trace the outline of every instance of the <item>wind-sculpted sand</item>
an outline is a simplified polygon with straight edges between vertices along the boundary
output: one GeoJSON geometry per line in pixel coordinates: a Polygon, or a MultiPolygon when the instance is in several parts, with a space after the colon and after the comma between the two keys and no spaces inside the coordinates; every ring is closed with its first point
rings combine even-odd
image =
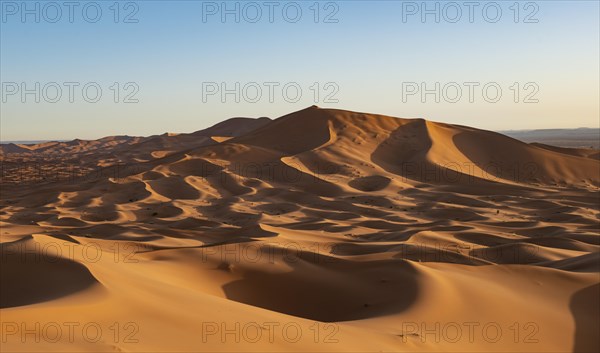
{"type": "Polygon", "coordinates": [[[277,119],[234,119],[192,134],[110,138],[33,146],[5,145],[2,152],[0,312],[3,351],[226,351],[379,351],[532,352],[599,351],[600,244],[599,229],[600,162],[596,152],[522,143],[501,134],[455,125],[312,107],[277,119]]]}

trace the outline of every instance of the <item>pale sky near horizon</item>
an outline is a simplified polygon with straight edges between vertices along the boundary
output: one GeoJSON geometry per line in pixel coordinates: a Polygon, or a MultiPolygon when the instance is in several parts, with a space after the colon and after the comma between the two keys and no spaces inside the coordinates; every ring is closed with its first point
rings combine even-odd
{"type": "Polygon", "coordinates": [[[255,1],[97,1],[75,1],[69,7],[62,1],[25,1],[0,1],[0,74],[2,83],[0,140],[92,139],[110,135],[149,135],[167,132],[193,132],[234,116],[275,118],[311,105],[407,117],[417,117],[493,130],[600,127],[600,13],[598,1],[482,1],[464,2],[428,1],[423,9],[420,1],[319,1],[255,1]]]}

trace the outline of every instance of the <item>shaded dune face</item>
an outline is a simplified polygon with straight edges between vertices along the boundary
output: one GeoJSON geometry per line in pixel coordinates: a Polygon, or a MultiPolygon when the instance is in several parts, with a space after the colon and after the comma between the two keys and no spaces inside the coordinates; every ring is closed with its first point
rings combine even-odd
{"type": "Polygon", "coordinates": [[[597,299],[600,297],[600,283],[596,283],[579,291],[572,296],[570,303],[570,308],[575,321],[575,334],[573,352],[596,352],[600,351],[600,342],[597,338],[597,333],[600,329],[600,305],[597,299]]]}
{"type": "Polygon", "coordinates": [[[418,297],[417,271],[409,264],[401,261],[383,261],[361,262],[359,269],[355,263],[307,252],[294,252],[294,259],[287,259],[293,270],[282,273],[267,273],[260,271],[249,271],[243,274],[243,278],[224,285],[223,290],[228,299],[303,318],[325,322],[335,322],[365,319],[391,313],[399,313],[409,307],[418,297]],[[315,276],[315,268],[320,275],[315,276]]]}
{"type": "MultiPolygon", "coordinates": [[[[237,350],[228,340],[212,346],[199,345],[197,329],[202,322],[295,322],[308,332],[314,323],[336,323],[340,336],[340,346],[321,346],[308,339],[299,343],[298,350],[481,351],[597,351],[597,341],[591,334],[598,325],[596,299],[600,253],[598,187],[600,183],[600,164],[595,151],[562,149],[524,143],[493,132],[455,125],[347,111],[311,107],[274,120],[236,118],[195,133],[134,138],[127,137],[29,147],[9,145],[3,158],[31,158],[37,154],[50,161],[60,155],[89,167],[120,162],[129,166],[122,174],[97,174],[74,180],[16,182],[3,178],[0,199],[0,241],[3,257],[0,266],[2,316],[16,321],[19,316],[40,321],[39,307],[57,315],[64,312],[82,321],[139,322],[140,345],[115,344],[103,350],[144,351],[237,350]],[[481,339],[458,343],[430,340],[419,323],[475,322],[501,324],[505,333],[516,320],[521,326],[534,321],[539,327],[537,344],[525,344],[506,335],[497,344],[481,339]],[[15,245],[21,244],[35,252],[35,243],[67,242],[77,249],[92,245],[102,250],[102,261],[91,262],[79,257],[43,256],[40,261],[23,260],[15,245]],[[98,289],[107,294],[100,300],[88,294],[98,289]],[[410,330],[403,328],[403,323],[418,323],[410,330]]],[[[280,350],[290,343],[280,339],[275,345],[251,346],[260,350],[280,350]]],[[[81,350],[99,350],[81,341],[81,350]]]]}
{"type": "Polygon", "coordinates": [[[383,189],[388,186],[391,180],[388,178],[383,176],[375,175],[376,176],[371,176],[353,179],[353,180],[349,182],[350,186],[358,190],[367,192],[372,191],[378,191],[383,189]]]}
{"type": "Polygon", "coordinates": [[[100,285],[97,280],[84,265],[73,260],[55,256],[49,251],[42,252],[31,247],[28,251],[22,250],[28,245],[23,243],[1,243],[0,248],[0,253],[2,260],[0,268],[0,308],[9,308],[47,302],[80,292],[100,285]]]}

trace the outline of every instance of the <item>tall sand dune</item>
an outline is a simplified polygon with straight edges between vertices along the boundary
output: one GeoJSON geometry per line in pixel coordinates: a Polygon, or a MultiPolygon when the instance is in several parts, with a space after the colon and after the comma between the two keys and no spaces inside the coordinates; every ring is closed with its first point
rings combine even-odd
{"type": "Polygon", "coordinates": [[[463,126],[331,109],[312,107],[275,119],[235,118],[191,134],[169,134],[147,137],[109,137],[98,140],[2,146],[2,175],[0,195],[0,323],[2,327],[2,351],[129,351],[150,352],[244,351],[253,352],[309,351],[478,352],[599,352],[600,198],[600,161],[593,151],[524,143],[498,133],[463,126]]]}

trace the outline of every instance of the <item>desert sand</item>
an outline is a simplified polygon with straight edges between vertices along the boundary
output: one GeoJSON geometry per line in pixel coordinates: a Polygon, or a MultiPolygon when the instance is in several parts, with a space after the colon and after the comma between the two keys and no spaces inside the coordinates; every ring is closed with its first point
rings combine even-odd
{"type": "Polygon", "coordinates": [[[97,140],[2,146],[0,302],[1,351],[132,351],[137,352],[254,351],[533,352],[599,351],[600,254],[599,212],[600,163],[597,150],[571,149],[522,142],[500,134],[464,126],[312,107],[275,119],[235,118],[194,133],[140,137],[118,136],[97,140]]]}

